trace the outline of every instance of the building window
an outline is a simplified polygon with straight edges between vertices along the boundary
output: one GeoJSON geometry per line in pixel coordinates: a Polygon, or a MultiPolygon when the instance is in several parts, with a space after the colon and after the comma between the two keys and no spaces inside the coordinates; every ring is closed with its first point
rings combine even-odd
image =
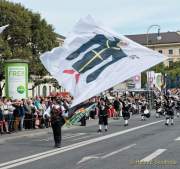
{"type": "Polygon", "coordinates": [[[47,87],[45,86],[43,86],[43,90],[42,94],[43,92],[43,97],[46,97],[47,95],[47,87]]]}
{"type": "Polygon", "coordinates": [[[157,51],[160,53],[163,53],[162,50],[157,51]]]}
{"type": "Polygon", "coordinates": [[[173,54],[173,50],[171,49],[169,49],[169,54],[172,55],[173,54]]]}
{"type": "Polygon", "coordinates": [[[53,87],[49,86],[49,95],[52,91],[52,88],[53,87]]]}
{"type": "Polygon", "coordinates": [[[33,87],[32,92],[32,97],[35,97],[35,92],[33,87]]]}
{"type": "Polygon", "coordinates": [[[38,87],[38,96],[40,96],[40,84],[38,87]]]}

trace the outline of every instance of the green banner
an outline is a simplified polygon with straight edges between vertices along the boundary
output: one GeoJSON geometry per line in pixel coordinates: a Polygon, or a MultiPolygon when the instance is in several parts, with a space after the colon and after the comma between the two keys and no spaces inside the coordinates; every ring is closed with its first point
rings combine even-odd
{"type": "Polygon", "coordinates": [[[94,109],[95,109],[96,105],[97,104],[92,104],[92,105],[86,108],[82,108],[78,109],[70,119],[66,120],[66,126],[74,125],[78,123],[82,117],[87,116],[89,116],[90,111],[94,109]]]}

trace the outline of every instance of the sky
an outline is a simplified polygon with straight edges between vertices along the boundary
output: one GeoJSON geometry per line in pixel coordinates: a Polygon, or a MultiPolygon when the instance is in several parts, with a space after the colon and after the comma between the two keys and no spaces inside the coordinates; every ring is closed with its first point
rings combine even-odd
{"type": "MultiPolygon", "coordinates": [[[[20,3],[27,8],[33,11],[41,14],[42,18],[45,18],[48,23],[53,25],[55,32],[65,36],[71,31],[73,27],[79,19],[88,15],[93,16],[96,20],[101,22],[108,27],[121,34],[127,35],[132,34],[141,34],[146,33],[149,26],[156,24],[160,25],[161,29],[161,32],[174,31],[180,30],[180,0],[10,0],[8,1],[20,3]]],[[[157,27],[153,27],[149,32],[157,32],[157,27]]]]}

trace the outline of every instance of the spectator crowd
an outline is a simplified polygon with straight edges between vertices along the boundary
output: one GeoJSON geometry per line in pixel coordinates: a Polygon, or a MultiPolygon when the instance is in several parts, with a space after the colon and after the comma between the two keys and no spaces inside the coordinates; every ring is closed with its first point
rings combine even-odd
{"type": "MultiPolygon", "coordinates": [[[[43,117],[43,115],[47,108],[53,103],[55,99],[52,97],[43,98],[37,97],[33,99],[12,100],[5,97],[4,97],[0,99],[0,133],[3,134],[9,134],[13,132],[21,131],[27,129],[47,128],[51,126],[50,119],[49,117],[43,117]]],[[[58,98],[59,104],[68,105],[69,99],[67,98],[58,98]]]]}
{"type": "MultiPolygon", "coordinates": [[[[54,96],[52,97],[45,97],[47,98],[39,97],[32,98],[30,99],[14,100],[4,97],[0,99],[0,133],[3,134],[10,134],[10,133],[24,130],[35,129],[42,128],[40,129],[51,127],[51,118],[45,115],[44,114],[48,108],[55,103],[60,105],[63,113],[67,113],[71,112],[71,116],[76,110],[86,105],[89,105],[93,103],[98,103],[102,97],[95,97],[89,100],[82,104],[78,105],[74,108],[70,110],[70,106],[73,99],[69,96],[65,97],[60,97],[54,96]]],[[[107,97],[103,96],[107,105],[107,113],[108,117],[116,119],[123,115],[123,109],[124,111],[128,108],[129,115],[136,114],[143,114],[145,109],[149,108],[149,100],[147,93],[136,93],[131,92],[127,93],[124,93],[120,96],[107,97]]],[[[85,118],[82,118],[81,125],[85,125],[85,119],[94,119],[99,116],[97,107],[89,112],[89,116],[85,118]]],[[[172,94],[180,95],[180,89],[174,89],[168,92],[172,94]]],[[[155,105],[158,103],[154,103],[154,106],[159,107],[155,105]]]]}

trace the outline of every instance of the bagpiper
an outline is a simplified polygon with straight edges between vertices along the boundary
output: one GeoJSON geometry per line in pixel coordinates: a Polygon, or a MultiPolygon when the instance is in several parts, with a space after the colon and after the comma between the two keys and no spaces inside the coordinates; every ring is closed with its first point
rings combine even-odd
{"type": "Polygon", "coordinates": [[[144,121],[146,116],[146,118],[149,118],[150,117],[150,113],[148,109],[148,102],[147,104],[146,100],[142,100],[144,101],[141,103],[141,120],[144,121]]]}
{"type": "Polygon", "coordinates": [[[130,117],[130,112],[129,111],[131,106],[130,105],[128,101],[128,100],[123,101],[123,100],[120,99],[120,101],[122,104],[122,114],[124,121],[124,126],[128,126],[128,121],[130,117]]]}
{"type": "Polygon", "coordinates": [[[104,125],[105,131],[106,133],[108,130],[108,111],[109,107],[107,103],[104,98],[100,98],[100,102],[99,100],[97,107],[99,119],[99,127],[98,131],[99,133],[102,132],[102,125],[104,125]]]}
{"type": "Polygon", "coordinates": [[[180,94],[178,97],[177,95],[176,104],[175,108],[177,117],[179,117],[180,115],[180,94]]]}
{"type": "Polygon", "coordinates": [[[166,121],[165,125],[167,125],[168,127],[170,119],[171,119],[171,125],[174,125],[174,111],[175,103],[172,97],[167,97],[165,96],[166,101],[165,104],[166,117],[166,121]]]}
{"type": "Polygon", "coordinates": [[[156,117],[156,118],[160,118],[161,115],[163,115],[163,110],[162,106],[163,108],[162,102],[160,97],[158,97],[155,101],[156,117]]]}

